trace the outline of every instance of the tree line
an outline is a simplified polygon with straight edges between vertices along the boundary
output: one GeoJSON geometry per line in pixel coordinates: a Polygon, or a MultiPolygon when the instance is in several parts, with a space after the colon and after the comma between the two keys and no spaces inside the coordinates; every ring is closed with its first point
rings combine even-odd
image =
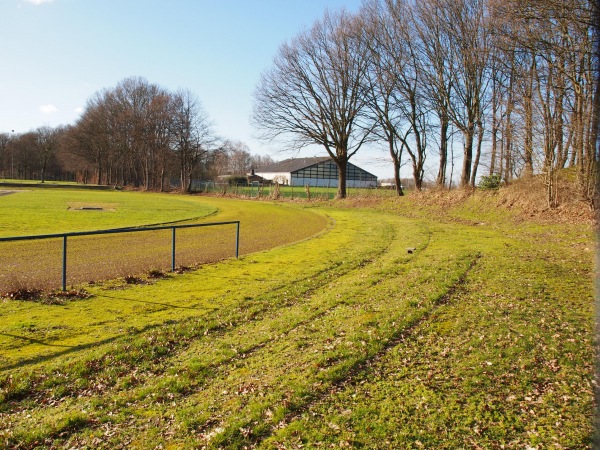
{"type": "MultiPolygon", "coordinates": [[[[575,171],[583,199],[594,202],[599,158],[600,92],[598,68],[598,9],[594,0],[366,0],[358,13],[330,12],[280,47],[269,70],[263,73],[254,93],[253,122],[267,140],[277,139],[296,148],[317,144],[324,148],[339,168],[338,197],[346,196],[346,164],[358,151],[373,152],[378,146],[386,149],[393,165],[397,194],[403,195],[399,169],[408,163],[417,190],[423,186],[427,166],[438,166],[432,178],[439,187],[449,187],[455,176],[463,187],[475,186],[479,175],[486,174],[508,183],[517,178],[539,174],[545,178],[549,206],[557,206],[557,172],[568,167],[575,171]],[[455,160],[461,160],[461,167],[454,167],[455,160]]],[[[16,178],[49,178],[167,190],[175,182],[182,191],[189,191],[193,179],[212,179],[224,173],[239,173],[273,160],[251,155],[246,145],[216,137],[209,117],[198,98],[187,89],[172,92],[141,78],[129,78],[90,97],[80,119],[73,125],[54,128],[44,127],[23,134],[0,133],[0,176],[16,178]]]]}
{"type": "Polygon", "coordinates": [[[259,155],[252,155],[247,145],[242,142],[233,142],[216,136],[212,123],[197,96],[185,89],[171,92],[140,77],[123,79],[116,87],[102,90],[89,99],[81,116],[73,126],[45,127],[16,135],[6,132],[0,134],[0,176],[5,178],[65,180],[123,186],[132,186],[149,190],[169,190],[174,184],[183,191],[190,191],[192,180],[205,180],[229,173],[244,173],[255,167],[273,162],[271,158],[259,155]]]}
{"type": "Polygon", "coordinates": [[[493,175],[507,183],[516,178],[540,174],[545,177],[549,206],[556,205],[556,173],[565,166],[575,168],[583,198],[593,202],[599,156],[598,139],[600,96],[598,69],[598,9],[594,0],[367,0],[358,13],[328,12],[312,26],[281,46],[270,69],[263,74],[255,92],[253,120],[265,139],[286,141],[297,147],[320,144],[337,164],[339,176],[338,197],[345,197],[345,166],[359,150],[370,151],[379,143],[387,149],[393,162],[397,193],[401,196],[400,167],[408,160],[417,190],[423,185],[426,159],[435,158],[438,169],[435,181],[439,187],[448,186],[453,175],[455,156],[462,160],[459,177],[461,187],[475,186],[478,174],[493,175]],[[454,156],[454,139],[461,144],[460,154],[454,156]]]}

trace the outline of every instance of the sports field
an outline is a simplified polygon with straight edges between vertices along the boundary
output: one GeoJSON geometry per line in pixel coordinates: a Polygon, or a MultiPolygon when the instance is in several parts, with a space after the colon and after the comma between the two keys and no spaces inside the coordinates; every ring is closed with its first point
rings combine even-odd
{"type": "MultiPolygon", "coordinates": [[[[242,201],[133,192],[103,191],[68,191],[57,189],[15,191],[0,197],[0,237],[62,233],[158,225],[240,221],[240,254],[245,254],[303,239],[320,231],[327,225],[326,219],[309,211],[293,211],[283,206],[270,203],[252,204],[242,201]]],[[[140,232],[70,238],[68,242],[68,284],[72,285],[131,275],[138,276],[153,270],[171,270],[171,230],[140,232]]],[[[0,292],[29,288],[53,289],[61,286],[63,238],[10,242],[0,242],[0,248],[4,269],[0,274],[0,292]]],[[[177,232],[176,266],[193,266],[235,256],[236,228],[231,226],[185,229],[177,232]]]]}

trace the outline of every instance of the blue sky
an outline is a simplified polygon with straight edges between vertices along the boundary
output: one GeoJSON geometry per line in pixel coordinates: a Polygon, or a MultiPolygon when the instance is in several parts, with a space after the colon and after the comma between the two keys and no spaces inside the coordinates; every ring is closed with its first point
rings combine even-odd
{"type": "MultiPolygon", "coordinates": [[[[114,87],[119,81],[131,76],[142,76],[151,82],[172,90],[188,88],[200,98],[219,135],[228,139],[246,142],[252,153],[268,154],[278,160],[296,155],[289,152],[280,153],[281,147],[256,140],[249,122],[252,109],[252,94],[262,71],[269,68],[280,45],[321,17],[326,9],[333,11],[344,8],[352,12],[359,10],[362,0],[29,0],[2,0],[0,4],[2,56],[2,70],[0,74],[0,131],[21,133],[46,125],[52,126],[73,124],[90,97],[99,90],[114,87]]],[[[363,151],[353,161],[380,177],[388,177],[392,175],[391,163],[373,162],[386,154],[363,151]]],[[[306,156],[322,153],[321,148],[312,148],[301,153],[306,156]]]]}

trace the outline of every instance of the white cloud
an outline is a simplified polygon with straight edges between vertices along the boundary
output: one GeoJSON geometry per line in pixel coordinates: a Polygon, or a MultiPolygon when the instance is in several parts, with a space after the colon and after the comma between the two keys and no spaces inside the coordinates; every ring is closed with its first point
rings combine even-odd
{"type": "Polygon", "coordinates": [[[40,111],[45,114],[52,114],[58,111],[58,108],[55,106],[51,104],[46,104],[48,105],[41,105],[39,108],[40,111]]]}
{"type": "Polygon", "coordinates": [[[37,6],[45,3],[51,3],[55,0],[22,0],[26,3],[29,3],[37,6]]]}
{"type": "Polygon", "coordinates": [[[81,114],[83,111],[83,107],[78,107],[74,109],[74,113],[75,112],[79,114],[81,114]]]}

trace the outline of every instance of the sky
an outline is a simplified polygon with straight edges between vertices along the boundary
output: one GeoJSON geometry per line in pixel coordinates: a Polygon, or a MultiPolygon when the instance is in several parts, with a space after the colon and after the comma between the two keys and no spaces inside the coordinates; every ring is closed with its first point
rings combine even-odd
{"type": "MultiPolygon", "coordinates": [[[[270,68],[280,46],[321,18],[326,10],[335,11],[343,8],[350,12],[357,12],[363,0],[0,0],[2,59],[0,74],[0,132],[22,133],[44,126],[70,125],[75,123],[91,97],[100,90],[114,87],[125,78],[141,76],[149,82],[174,91],[180,88],[188,89],[198,96],[221,137],[246,143],[252,154],[268,155],[277,160],[298,156],[325,156],[324,149],[313,146],[299,154],[276,144],[259,141],[250,123],[254,91],[262,72],[270,68]]],[[[384,151],[365,150],[358,153],[351,161],[381,178],[392,177],[393,169],[384,151]]]]}

